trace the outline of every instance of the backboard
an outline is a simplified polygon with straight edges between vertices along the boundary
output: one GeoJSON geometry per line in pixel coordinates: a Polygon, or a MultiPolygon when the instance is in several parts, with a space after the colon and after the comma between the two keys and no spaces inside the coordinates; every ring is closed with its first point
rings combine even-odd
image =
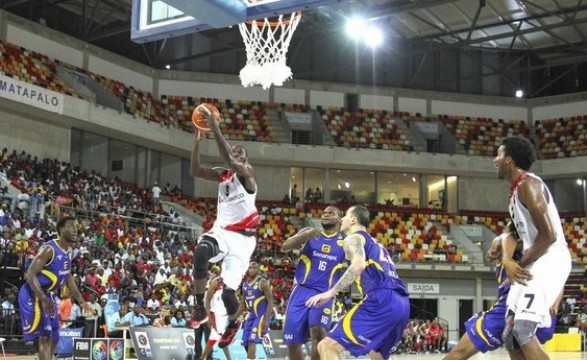
{"type": "Polygon", "coordinates": [[[256,20],[293,12],[307,10],[336,3],[344,3],[350,0],[259,0],[253,3],[249,3],[243,0],[133,0],[131,27],[131,38],[134,42],[143,43],[216,28],[223,28],[242,23],[248,20],[256,20]]]}

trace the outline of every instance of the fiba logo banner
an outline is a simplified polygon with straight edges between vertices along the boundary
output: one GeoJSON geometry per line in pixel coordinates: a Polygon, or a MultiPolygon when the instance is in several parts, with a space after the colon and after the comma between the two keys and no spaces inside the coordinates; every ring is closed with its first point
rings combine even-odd
{"type": "Polygon", "coordinates": [[[114,338],[99,338],[95,339],[83,338],[76,338],[73,342],[73,360],[124,360],[124,339],[114,338]]]}

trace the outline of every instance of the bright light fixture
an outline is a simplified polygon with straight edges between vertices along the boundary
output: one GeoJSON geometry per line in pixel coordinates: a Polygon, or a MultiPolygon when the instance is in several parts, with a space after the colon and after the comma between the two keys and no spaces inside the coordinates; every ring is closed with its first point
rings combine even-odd
{"type": "Polygon", "coordinates": [[[370,47],[375,48],[380,46],[383,42],[383,34],[381,30],[377,28],[373,27],[369,29],[368,29],[367,33],[365,37],[365,41],[370,47]]]}
{"type": "Polygon", "coordinates": [[[363,21],[362,21],[357,18],[352,18],[347,21],[345,30],[346,30],[347,35],[351,38],[357,40],[361,38],[365,35],[366,27],[363,21]]]}

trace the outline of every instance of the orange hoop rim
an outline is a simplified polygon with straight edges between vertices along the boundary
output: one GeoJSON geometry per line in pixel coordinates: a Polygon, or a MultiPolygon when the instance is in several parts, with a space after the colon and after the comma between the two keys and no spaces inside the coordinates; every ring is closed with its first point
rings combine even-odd
{"type": "MultiPolygon", "coordinates": [[[[275,28],[281,25],[283,25],[288,26],[293,20],[297,18],[301,18],[302,14],[302,12],[301,11],[297,11],[293,17],[285,20],[279,21],[278,20],[274,21],[267,21],[268,25],[272,28],[275,28]]],[[[247,25],[251,25],[254,23],[258,26],[263,26],[265,23],[266,19],[261,19],[263,20],[246,20],[247,25]]]]}

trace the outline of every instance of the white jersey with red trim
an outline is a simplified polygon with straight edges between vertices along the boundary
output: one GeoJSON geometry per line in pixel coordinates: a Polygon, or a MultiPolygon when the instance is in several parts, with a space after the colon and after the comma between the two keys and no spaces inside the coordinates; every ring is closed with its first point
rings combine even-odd
{"type": "Polygon", "coordinates": [[[221,278],[217,277],[220,281],[218,281],[216,289],[214,289],[214,294],[211,300],[210,306],[210,310],[219,316],[227,315],[225,306],[224,305],[222,298],[222,294],[224,286],[224,285],[221,278]]]}
{"type": "MultiPolygon", "coordinates": [[[[509,208],[509,212],[518,234],[524,245],[524,250],[526,250],[533,246],[535,239],[538,235],[538,231],[527,208],[519,199],[518,187],[516,186],[510,199],[509,208]]],[[[532,177],[540,181],[548,195],[547,214],[550,219],[556,235],[556,241],[550,246],[558,245],[567,247],[567,245],[559,214],[551,193],[546,185],[539,177],[532,173],[528,173],[528,177],[532,177]]]]}
{"type": "Polygon", "coordinates": [[[236,173],[230,171],[226,171],[219,176],[219,188],[216,225],[231,231],[236,231],[255,232],[260,223],[260,218],[255,203],[257,191],[256,184],[254,193],[249,193],[241,183],[236,173]]]}

